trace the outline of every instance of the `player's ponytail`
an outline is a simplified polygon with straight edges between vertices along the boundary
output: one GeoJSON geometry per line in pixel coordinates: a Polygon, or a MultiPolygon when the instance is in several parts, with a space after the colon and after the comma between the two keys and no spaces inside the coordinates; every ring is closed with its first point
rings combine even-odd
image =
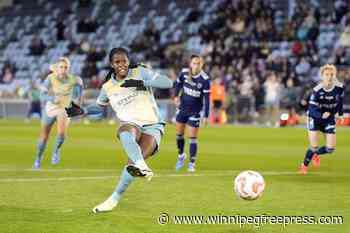
{"type": "Polygon", "coordinates": [[[113,73],[114,75],[114,70],[111,68],[110,68],[106,76],[105,77],[105,78],[103,82],[104,83],[108,82],[112,77],[113,73]]]}

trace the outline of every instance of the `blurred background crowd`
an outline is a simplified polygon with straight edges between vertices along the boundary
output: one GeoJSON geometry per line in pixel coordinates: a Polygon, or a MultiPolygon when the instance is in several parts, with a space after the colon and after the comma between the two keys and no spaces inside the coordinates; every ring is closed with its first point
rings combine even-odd
{"type": "MultiPolygon", "coordinates": [[[[48,73],[50,64],[62,56],[68,56],[72,62],[71,72],[82,77],[86,89],[85,94],[86,99],[96,97],[108,68],[108,53],[111,48],[121,46],[129,48],[135,62],[142,62],[162,72],[167,73],[174,81],[183,67],[187,66],[189,55],[196,53],[202,55],[205,61],[205,70],[212,79],[212,100],[219,99],[224,102],[219,119],[213,118],[212,121],[227,122],[258,122],[270,125],[278,124],[281,112],[285,111],[291,116],[297,116],[304,112],[311,89],[319,79],[319,67],[326,63],[333,63],[338,67],[340,80],[346,84],[345,110],[350,111],[350,91],[347,85],[350,81],[350,2],[346,0],[200,0],[95,0],[60,1],[38,0],[34,1],[18,0],[1,1],[0,10],[0,77],[0,96],[1,100],[23,98],[38,99],[35,91],[48,73]]],[[[169,100],[172,96],[172,90],[156,90],[157,99],[169,100]]]]}

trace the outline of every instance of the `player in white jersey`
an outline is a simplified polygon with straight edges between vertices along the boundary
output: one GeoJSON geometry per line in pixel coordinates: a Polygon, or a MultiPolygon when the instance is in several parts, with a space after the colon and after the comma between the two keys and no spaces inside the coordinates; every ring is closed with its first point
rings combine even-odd
{"type": "MultiPolygon", "coordinates": [[[[159,114],[157,105],[152,91],[152,87],[159,88],[171,88],[173,84],[171,80],[164,76],[142,66],[130,67],[128,51],[123,48],[113,48],[109,55],[111,69],[109,80],[103,85],[97,100],[97,105],[90,106],[85,110],[85,114],[97,117],[102,114],[104,106],[111,105],[121,123],[118,132],[118,137],[129,159],[127,166],[123,169],[120,180],[115,190],[107,200],[93,209],[94,213],[107,211],[111,211],[118,203],[122,195],[135,177],[146,177],[149,181],[153,175],[152,171],[145,162],[145,159],[156,153],[159,147],[165,124],[159,114]]],[[[75,110],[67,109],[68,116],[75,110]]]]}
{"type": "Polygon", "coordinates": [[[43,155],[53,124],[57,121],[57,136],[52,155],[51,163],[54,165],[58,164],[60,160],[60,149],[64,142],[67,129],[69,124],[69,120],[65,111],[65,107],[69,107],[70,103],[73,102],[79,104],[81,100],[83,85],[81,78],[69,73],[70,63],[69,59],[65,57],[61,57],[56,64],[51,65],[51,69],[52,73],[46,78],[41,88],[40,97],[41,101],[44,102],[44,109],[42,115],[40,137],[37,146],[37,150],[33,167],[35,169],[40,169],[43,155]]]}

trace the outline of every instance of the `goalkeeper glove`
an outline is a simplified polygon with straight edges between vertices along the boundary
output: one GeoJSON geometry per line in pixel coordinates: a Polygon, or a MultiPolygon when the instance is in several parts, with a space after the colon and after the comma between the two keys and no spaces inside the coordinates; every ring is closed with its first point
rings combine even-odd
{"type": "Polygon", "coordinates": [[[136,87],[136,90],[143,91],[147,90],[148,89],[144,86],[144,82],[142,80],[128,79],[127,80],[126,79],[122,85],[121,83],[121,87],[129,88],[130,87],[136,87]]]}
{"type": "Polygon", "coordinates": [[[73,102],[71,102],[71,106],[67,108],[65,108],[66,112],[68,116],[69,117],[73,117],[77,116],[84,115],[85,112],[84,111],[82,108],[73,102]]]}

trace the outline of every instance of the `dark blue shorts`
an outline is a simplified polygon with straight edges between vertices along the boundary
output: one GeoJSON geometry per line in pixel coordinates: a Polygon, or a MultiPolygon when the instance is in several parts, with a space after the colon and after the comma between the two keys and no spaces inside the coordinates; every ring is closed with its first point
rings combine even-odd
{"type": "Polygon", "coordinates": [[[200,121],[201,117],[199,113],[186,113],[180,110],[179,110],[176,115],[176,122],[177,122],[181,123],[186,124],[192,127],[197,128],[200,126],[200,121]]]}
{"type": "Polygon", "coordinates": [[[327,120],[321,120],[315,119],[311,117],[308,117],[307,128],[311,131],[318,131],[322,132],[326,134],[335,134],[336,130],[336,124],[335,119],[327,120]]]}

